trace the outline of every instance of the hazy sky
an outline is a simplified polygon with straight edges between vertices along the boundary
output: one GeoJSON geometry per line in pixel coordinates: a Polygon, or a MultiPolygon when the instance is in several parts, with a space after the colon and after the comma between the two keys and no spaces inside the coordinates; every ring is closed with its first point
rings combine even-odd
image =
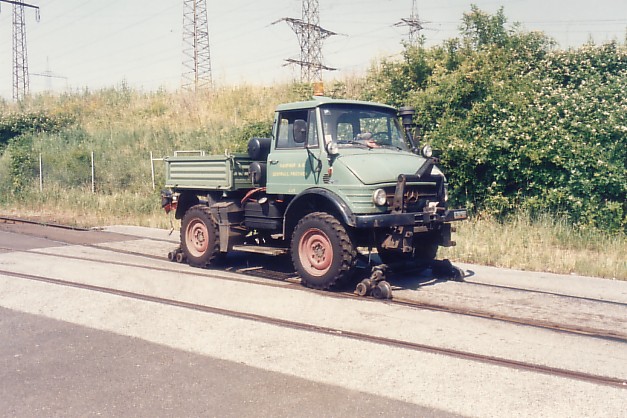
{"type": "MultiPolygon", "coordinates": [[[[182,69],[182,17],[184,0],[24,0],[40,7],[40,21],[36,22],[34,10],[26,8],[26,31],[31,93],[50,89],[58,91],[88,88],[93,90],[125,82],[132,87],[154,90],[160,88],[175,89],[180,86],[182,69]]],[[[301,18],[302,0],[239,0],[219,1],[207,0],[213,80],[218,84],[267,84],[299,78],[298,67],[282,66],[287,58],[299,58],[299,47],[296,35],[285,22],[271,23],[285,17],[301,18]]],[[[623,42],[627,28],[627,0],[474,0],[417,0],[419,17],[425,22],[427,43],[432,45],[457,35],[462,15],[473,3],[488,13],[495,13],[502,5],[509,23],[520,22],[527,31],[540,30],[557,40],[561,47],[579,46],[592,37],[597,43],[615,39],[623,42]]],[[[325,73],[325,79],[341,78],[346,75],[363,73],[375,58],[397,56],[402,49],[401,41],[406,39],[408,28],[393,25],[411,14],[412,0],[319,0],[321,27],[342,34],[328,38],[323,45],[324,64],[339,70],[325,73]]],[[[0,2],[0,98],[12,98],[12,5],[0,2]]]]}

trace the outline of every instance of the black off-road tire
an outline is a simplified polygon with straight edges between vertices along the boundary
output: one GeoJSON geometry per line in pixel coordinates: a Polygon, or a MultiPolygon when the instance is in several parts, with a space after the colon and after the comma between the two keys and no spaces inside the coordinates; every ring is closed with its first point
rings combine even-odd
{"type": "Polygon", "coordinates": [[[186,258],[189,265],[196,267],[206,267],[214,263],[220,254],[220,249],[219,230],[211,214],[211,210],[205,205],[200,204],[194,206],[187,210],[182,220],[180,233],[181,249],[186,258]]]}
{"type": "Polygon", "coordinates": [[[291,246],[291,254],[294,267],[301,278],[302,284],[311,288],[327,290],[336,284],[347,280],[353,273],[357,257],[357,251],[345,227],[333,216],[324,212],[315,212],[307,215],[300,220],[293,232],[291,246]]]}

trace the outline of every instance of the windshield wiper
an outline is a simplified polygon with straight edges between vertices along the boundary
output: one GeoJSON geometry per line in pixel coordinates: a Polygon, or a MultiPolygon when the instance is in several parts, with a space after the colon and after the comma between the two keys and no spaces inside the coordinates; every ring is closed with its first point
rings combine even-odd
{"type": "Polygon", "coordinates": [[[384,148],[393,149],[402,151],[405,150],[401,147],[396,145],[386,144],[380,144],[379,147],[384,148]]]}
{"type": "Polygon", "coordinates": [[[363,147],[370,148],[368,145],[361,141],[355,140],[343,140],[341,141],[337,141],[338,145],[358,145],[363,147]]]}

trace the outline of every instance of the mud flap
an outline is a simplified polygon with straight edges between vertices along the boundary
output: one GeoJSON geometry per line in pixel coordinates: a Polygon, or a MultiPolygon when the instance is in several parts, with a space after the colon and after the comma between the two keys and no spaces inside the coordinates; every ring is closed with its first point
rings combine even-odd
{"type": "Polygon", "coordinates": [[[220,250],[221,252],[225,253],[231,250],[234,245],[241,245],[244,241],[244,233],[240,230],[236,230],[236,226],[240,225],[244,219],[244,210],[233,202],[226,201],[216,203],[210,207],[213,218],[219,228],[220,250]]]}

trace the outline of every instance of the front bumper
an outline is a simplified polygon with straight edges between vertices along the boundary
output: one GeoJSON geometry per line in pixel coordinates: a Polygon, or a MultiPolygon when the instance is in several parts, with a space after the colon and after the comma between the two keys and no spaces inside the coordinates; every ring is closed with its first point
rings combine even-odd
{"type": "Polygon", "coordinates": [[[434,214],[426,212],[404,213],[377,214],[373,215],[354,215],[354,224],[356,228],[381,228],[397,226],[427,226],[435,224],[440,224],[448,222],[465,220],[469,217],[466,209],[449,209],[439,213],[434,214]]]}

